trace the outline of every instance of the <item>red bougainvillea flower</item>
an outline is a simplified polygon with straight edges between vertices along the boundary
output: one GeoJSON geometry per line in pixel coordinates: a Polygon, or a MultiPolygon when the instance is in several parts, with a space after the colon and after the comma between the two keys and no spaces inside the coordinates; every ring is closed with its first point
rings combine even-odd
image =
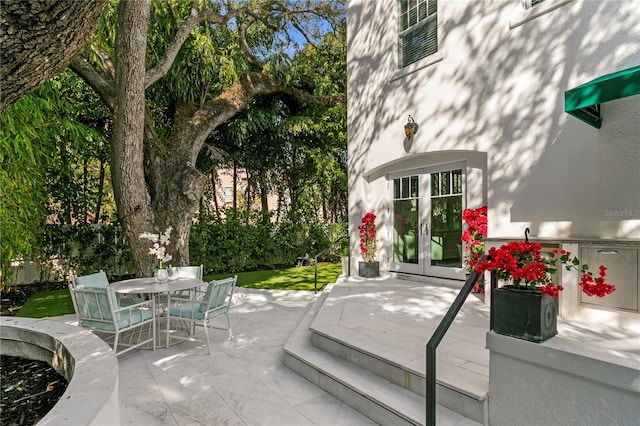
{"type": "Polygon", "coordinates": [[[376,244],[376,232],[377,234],[375,223],[376,216],[372,213],[368,212],[362,219],[360,227],[359,225],[360,245],[361,252],[365,262],[373,262],[375,258],[376,244]]]}
{"type": "Polygon", "coordinates": [[[589,296],[603,297],[614,292],[616,287],[605,282],[607,268],[601,265],[599,268],[599,276],[594,281],[593,275],[588,272],[584,272],[581,277],[581,280],[579,284],[583,292],[589,296]]]}
{"type": "Polygon", "coordinates": [[[467,228],[462,232],[461,241],[465,243],[465,262],[471,272],[474,269],[485,250],[484,239],[487,235],[487,207],[483,206],[476,209],[464,209],[462,216],[467,228]]]}
{"type": "Polygon", "coordinates": [[[599,269],[599,275],[595,279],[587,264],[580,267],[581,261],[576,257],[572,257],[570,252],[558,249],[554,249],[543,255],[541,244],[534,242],[517,242],[513,241],[503,245],[499,248],[493,247],[489,249],[490,259],[479,263],[475,269],[479,274],[489,271],[495,271],[497,279],[512,283],[514,287],[537,289],[542,293],[557,298],[563,286],[552,283],[551,276],[557,272],[559,268],[563,266],[566,270],[575,269],[581,273],[581,279],[579,285],[584,293],[590,296],[603,297],[615,291],[615,286],[605,282],[606,276],[606,267],[601,265],[599,269]]]}

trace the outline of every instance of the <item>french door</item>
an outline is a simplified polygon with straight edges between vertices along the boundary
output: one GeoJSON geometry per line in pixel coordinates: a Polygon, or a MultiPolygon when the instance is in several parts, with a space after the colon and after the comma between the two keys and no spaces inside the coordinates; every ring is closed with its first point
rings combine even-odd
{"type": "Polygon", "coordinates": [[[462,215],[464,195],[464,167],[460,165],[424,169],[419,173],[393,178],[393,234],[392,238],[393,254],[390,264],[390,270],[408,273],[458,279],[464,279],[462,244],[460,240],[462,233],[462,215]]]}

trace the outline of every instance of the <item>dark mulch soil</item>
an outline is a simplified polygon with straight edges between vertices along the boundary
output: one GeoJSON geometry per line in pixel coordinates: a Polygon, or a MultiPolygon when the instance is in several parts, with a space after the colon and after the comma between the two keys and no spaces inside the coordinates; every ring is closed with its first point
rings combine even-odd
{"type": "MultiPolygon", "coordinates": [[[[9,356],[0,356],[0,425],[4,426],[23,425],[34,425],[49,412],[66,390],[68,384],[65,378],[55,371],[47,362],[9,356]]],[[[29,297],[37,292],[67,288],[67,284],[63,282],[46,282],[15,286],[1,291],[0,315],[7,316],[13,316],[23,305],[29,297]]]]}
{"type": "Polygon", "coordinates": [[[19,357],[5,356],[0,356],[0,376],[2,377],[0,389],[0,425],[6,426],[21,425],[34,425],[51,410],[66,390],[68,384],[65,378],[55,371],[47,362],[24,359],[19,357]]]}
{"type": "MultiPolygon", "coordinates": [[[[47,362],[31,360],[18,357],[0,356],[0,426],[29,425],[34,425],[51,410],[66,390],[68,383],[65,378],[55,371],[47,362]]],[[[68,288],[68,284],[64,282],[40,282],[36,283],[14,286],[0,290],[0,316],[13,316],[33,294],[43,291],[64,289],[68,288]]]]}

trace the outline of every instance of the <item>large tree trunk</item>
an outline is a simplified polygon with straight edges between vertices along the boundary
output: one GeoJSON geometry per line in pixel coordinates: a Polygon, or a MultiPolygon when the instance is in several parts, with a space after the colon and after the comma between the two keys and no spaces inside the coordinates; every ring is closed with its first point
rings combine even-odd
{"type": "MultiPolygon", "coordinates": [[[[124,231],[132,251],[137,276],[149,276],[157,260],[148,254],[149,242],[138,237],[144,232],[164,232],[169,226],[173,229],[168,251],[173,257],[171,263],[175,265],[185,265],[189,263],[189,239],[191,224],[205,189],[207,177],[194,167],[199,149],[193,149],[193,139],[191,133],[178,126],[172,134],[168,148],[163,146],[155,134],[152,120],[144,105],[146,39],[150,7],[150,0],[145,0],[145,4],[131,0],[120,2],[116,63],[116,113],[112,149],[112,176],[115,197],[124,231]]],[[[190,113],[189,106],[185,105],[186,113],[190,113]]]]}
{"type": "Polygon", "coordinates": [[[35,89],[41,84],[64,70],[74,56],[81,51],[89,37],[96,29],[108,0],[41,0],[35,1],[13,0],[2,0],[0,8],[0,93],[0,113],[9,105],[35,89]]]}
{"type": "MultiPolygon", "coordinates": [[[[171,149],[170,154],[164,149],[158,145],[146,143],[146,151],[156,153],[146,155],[147,167],[147,181],[150,189],[152,209],[154,213],[154,222],[161,231],[170,226],[173,228],[169,251],[173,257],[172,265],[189,265],[189,239],[191,226],[208,182],[208,177],[193,166],[195,159],[188,158],[183,150],[178,149],[171,149]]],[[[172,147],[190,145],[191,141],[183,136],[174,136],[171,142],[172,147]]]]}
{"type": "Polygon", "coordinates": [[[145,182],[144,171],[144,152],[143,148],[145,113],[144,103],[145,97],[145,61],[147,38],[147,32],[151,0],[129,0],[120,2],[118,9],[118,29],[116,41],[116,103],[112,147],[112,179],[115,199],[125,235],[133,255],[137,276],[150,276],[153,258],[148,255],[148,244],[138,238],[143,231],[154,231],[147,227],[154,222],[149,195],[145,186],[140,184],[145,182]]]}

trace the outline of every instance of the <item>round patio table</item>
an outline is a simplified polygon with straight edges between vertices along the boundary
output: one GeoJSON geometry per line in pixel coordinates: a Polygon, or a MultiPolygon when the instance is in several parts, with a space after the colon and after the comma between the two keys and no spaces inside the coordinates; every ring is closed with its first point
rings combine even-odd
{"type": "MultiPolygon", "coordinates": [[[[170,333],[191,334],[191,329],[187,324],[182,328],[177,328],[169,330],[170,322],[163,316],[166,308],[165,304],[157,302],[160,300],[159,295],[165,295],[164,300],[169,292],[196,289],[205,283],[200,279],[189,277],[178,277],[174,278],[170,277],[167,281],[160,283],[156,282],[154,278],[137,278],[119,281],[108,284],[116,293],[130,295],[134,294],[147,295],[153,299],[156,306],[156,346],[166,346],[166,331],[168,330],[170,333]]],[[[176,326],[178,321],[173,321],[176,326]]]]}
{"type": "Polygon", "coordinates": [[[170,278],[166,281],[162,283],[157,283],[153,277],[148,278],[137,278],[114,282],[109,285],[116,293],[127,294],[148,294],[152,295],[196,288],[203,284],[203,281],[197,278],[185,277],[170,278]]]}

